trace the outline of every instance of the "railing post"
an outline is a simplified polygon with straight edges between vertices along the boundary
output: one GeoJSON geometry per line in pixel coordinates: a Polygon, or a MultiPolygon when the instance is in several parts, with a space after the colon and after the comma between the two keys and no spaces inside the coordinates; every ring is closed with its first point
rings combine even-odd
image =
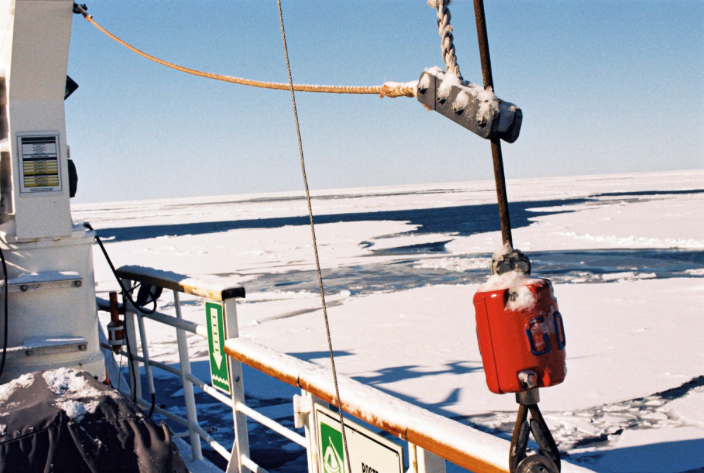
{"type": "Polygon", "coordinates": [[[316,402],[323,404],[327,407],[327,404],[312,395],[305,390],[301,390],[301,401],[305,404],[304,408],[305,420],[304,425],[305,435],[307,442],[307,453],[308,469],[309,473],[318,473],[319,467],[317,429],[315,423],[313,404],[316,402]]]}
{"type": "MultiPolygon", "coordinates": [[[[230,388],[232,395],[232,403],[235,437],[230,460],[226,472],[229,473],[245,473],[249,470],[242,465],[242,455],[250,456],[246,416],[236,410],[237,403],[245,404],[245,397],[241,362],[227,356],[230,367],[230,388]]],[[[223,301],[223,315],[225,322],[226,340],[237,338],[239,336],[237,315],[236,310],[236,299],[232,298],[223,301]]]]}
{"type": "Polygon", "coordinates": [[[418,473],[446,473],[446,461],[441,457],[425,450],[419,447],[415,446],[418,466],[418,473]]]}
{"type": "MultiPolygon", "coordinates": [[[[128,350],[133,355],[137,354],[137,344],[136,333],[134,323],[134,314],[126,297],[123,293],[122,299],[125,310],[125,329],[129,345],[128,350]]],[[[128,363],[129,373],[129,380],[131,392],[135,399],[141,399],[142,395],[140,374],[139,361],[135,359],[130,363],[128,363]]],[[[122,279],[122,285],[127,289],[131,289],[132,285],[131,281],[127,279],[122,279]]]]}
{"type": "Polygon", "coordinates": [[[151,399],[148,401],[155,403],[155,389],[148,349],[148,342],[142,314],[135,307],[137,317],[142,351],[142,355],[144,360],[145,373],[147,380],[148,389],[151,399]]]}
{"type": "MultiPolygon", "coordinates": [[[[186,333],[184,330],[176,328],[179,360],[187,419],[190,424],[198,424],[197,412],[192,381],[187,380],[187,375],[191,374],[191,370],[186,333]]],[[[196,431],[189,427],[190,439],[193,461],[203,460],[200,437],[196,431]]],[[[178,292],[174,290],[173,294],[176,317],[182,320],[182,314],[180,304],[180,300],[178,292]]]]}
{"type": "Polygon", "coordinates": [[[419,473],[418,468],[417,449],[416,445],[411,443],[412,442],[407,442],[409,462],[409,466],[408,473],[419,473]]]}

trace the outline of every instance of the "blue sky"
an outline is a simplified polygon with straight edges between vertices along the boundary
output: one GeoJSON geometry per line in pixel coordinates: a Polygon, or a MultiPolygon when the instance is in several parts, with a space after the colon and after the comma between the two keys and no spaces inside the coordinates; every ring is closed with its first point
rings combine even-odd
{"type": "MultiPolygon", "coordinates": [[[[497,96],[522,106],[524,118],[521,136],[516,143],[503,145],[507,178],[704,168],[704,1],[520,1],[484,0],[497,96]]],[[[74,17],[68,73],[81,87],[66,103],[68,142],[79,173],[78,202],[88,202],[303,190],[289,93],[257,89],[190,76],[151,63],[110,40],[79,16],[74,17]]],[[[493,176],[488,142],[435,113],[425,111],[415,99],[297,93],[297,100],[311,189],[483,180],[493,176]]],[[[387,80],[406,81],[417,79],[424,68],[442,64],[434,13],[422,0],[386,1],[282,1],[294,81],[301,84],[378,85],[387,80]]],[[[184,66],[233,76],[284,82],[287,78],[275,0],[241,1],[89,1],[89,12],[109,31],[149,53],[184,66]]],[[[458,61],[465,80],[482,82],[471,0],[455,0],[451,7],[458,61]]]]}

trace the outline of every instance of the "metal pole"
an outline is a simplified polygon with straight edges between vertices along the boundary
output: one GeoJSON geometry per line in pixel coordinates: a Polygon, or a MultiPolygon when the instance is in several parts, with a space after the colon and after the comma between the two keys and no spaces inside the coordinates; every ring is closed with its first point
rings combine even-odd
{"type": "MultiPolygon", "coordinates": [[[[186,417],[190,424],[198,425],[197,410],[194,396],[193,383],[187,378],[191,371],[189,355],[186,332],[183,329],[177,328],[177,342],[179,357],[179,363],[183,389],[184,393],[184,401],[186,409],[186,417]]],[[[189,426],[189,434],[193,461],[199,461],[203,459],[200,438],[197,432],[189,426]]],[[[181,320],[183,320],[180,303],[180,298],[178,292],[174,290],[173,295],[176,317],[181,320]]]]}
{"type": "MultiPolygon", "coordinates": [[[[125,311],[125,335],[128,340],[127,348],[130,353],[130,357],[133,361],[128,364],[130,371],[129,375],[130,387],[133,399],[142,399],[142,388],[141,383],[139,361],[133,358],[137,353],[137,341],[134,318],[133,309],[129,303],[124,292],[122,298],[125,311]]],[[[127,279],[122,279],[122,288],[132,288],[132,282],[127,279]]]]}
{"type": "MultiPolygon", "coordinates": [[[[246,405],[243,381],[242,363],[231,357],[226,357],[226,361],[230,364],[230,385],[232,404],[235,438],[230,459],[225,473],[245,473],[249,470],[256,472],[246,464],[250,455],[247,421],[246,415],[236,409],[238,404],[246,405]]],[[[236,309],[236,298],[223,300],[223,315],[225,322],[226,341],[239,337],[238,321],[236,309]]]]}
{"type": "MultiPolygon", "coordinates": [[[[501,225],[502,239],[503,243],[513,247],[511,228],[506,189],[501,146],[499,138],[493,138],[491,141],[491,146],[499,212],[501,225]]],[[[487,34],[483,0],[474,0],[474,6],[479,49],[482,71],[484,87],[493,89],[493,80],[487,34]]]]}

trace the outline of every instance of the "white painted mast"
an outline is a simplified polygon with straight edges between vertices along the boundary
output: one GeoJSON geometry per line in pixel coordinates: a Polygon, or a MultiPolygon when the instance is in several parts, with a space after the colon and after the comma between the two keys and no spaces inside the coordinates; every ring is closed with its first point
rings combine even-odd
{"type": "MultiPolygon", "coordinates": [[[[105,377],[104,363],[98,340],[98,327],[92,257],[94,235],[72,221],[70,208],[69,168],[64,105],[73,5],[72,0],[0,0],[0,142],[0,246],[7,261],[9,285],[9,311],[2,317],[8,317],[8,339],[6,364],[0,383],[15,378],[23,373],[66,366],[86,370],[101,379],[105,377]]],[[[4,319],[0,325],[0,345],[4,334],[4,319]]]]}

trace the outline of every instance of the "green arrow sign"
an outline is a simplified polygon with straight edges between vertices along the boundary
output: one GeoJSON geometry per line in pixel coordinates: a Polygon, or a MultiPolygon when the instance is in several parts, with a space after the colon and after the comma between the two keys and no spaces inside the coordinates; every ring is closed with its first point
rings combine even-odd
{"type": "Polygon", "coordinates": [[[223,308],[222,304],[208,301],[205,305],[206,309],[206,324],[208,333],[209,353],[211,377],[211,381],[213,386],[230,395],[230,382],[229,363],[226,355],[224,351],[225,337],[225,327],[223,315],[223,308]]]}

